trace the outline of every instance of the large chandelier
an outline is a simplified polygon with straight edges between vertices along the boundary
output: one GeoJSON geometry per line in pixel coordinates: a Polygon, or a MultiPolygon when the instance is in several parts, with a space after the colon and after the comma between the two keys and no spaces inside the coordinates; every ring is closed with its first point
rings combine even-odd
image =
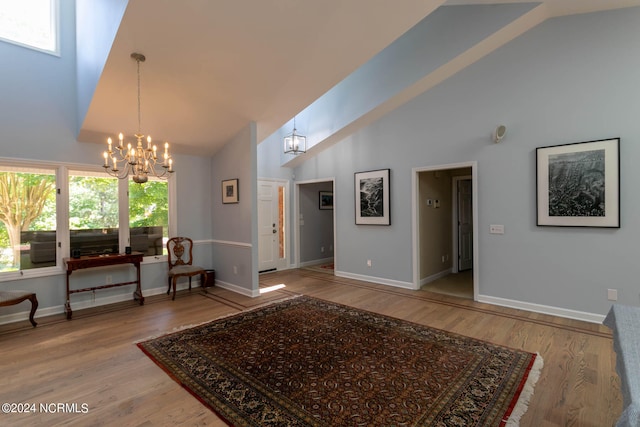
{"type": "Polygon", "coordinates": [[[135,146],[128,142],[125,148],[123,134],[119,132],[118,145],[114,147],[112,139],[108,138],[108,151],[103,152],[105,171],[110,175],[120,179],[124,179],[131,175],[134,182],[141,184],[147,182],[150,175],[163,179],[168,179],[173,172],[173,160],[169,154],[169,143],[165,142],[162,160],[158,161],[157,146],[152,144],[150,135],[146,137],[146,146],[142,143],[145,137],[142,133],[140,125],[141,119],[140,107],[141,103],[140,88],[140,63],[145,61],[145,56],[139,53],[132,53],[131,57],[137,62],[137,82],[138,92],[137,96],[138,102],[138,132],[134,135],[137,140],[135,146]]]}
{"type": "Polygon", "coordinates": [[[292,133],[284,137],[284,153],[297,155],[306,152],[306,137],[298,134],[295,125],[295,116],[294,118],[293,129],[292,133]]]}

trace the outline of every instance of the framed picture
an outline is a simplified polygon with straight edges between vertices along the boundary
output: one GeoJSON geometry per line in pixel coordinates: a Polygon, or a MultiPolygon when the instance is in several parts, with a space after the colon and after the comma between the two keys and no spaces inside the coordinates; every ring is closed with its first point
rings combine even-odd
{"type": "Polygon", "coordinates": [[[333,192],[329,191],[320,191],[319,194],[319,209],[322,210],[332,210],[333,208],[333,192]]]}
{"type": "Polygon", "coordinates": [[[230,179],[222,181],[222,203],[224,204],[235,203],[239,203],[238,190],[238,179],[230,179]]]}
{"type": "Polygon", "coordinates": [[[536,153],[537,185],[537,226],[548,226],[599,227],[620,228],[620,172],[619,168],[620,158],[619,152],[620,138],[609,139],[537,148],[536,153]]]}
{"type": "Polygon", "coordinates": [[[386,169],[373,171],[355,173],[355,223],[367,225],[390,225],[390,170],[386,169]]]}

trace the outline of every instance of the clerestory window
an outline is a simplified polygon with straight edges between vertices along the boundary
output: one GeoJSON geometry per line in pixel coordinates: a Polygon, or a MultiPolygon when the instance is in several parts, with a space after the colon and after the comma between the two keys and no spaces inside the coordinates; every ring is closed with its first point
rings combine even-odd
{"type": "Polygon", "coordinates": [[[0,0],[0,40],[57,55],[59,54],[59,7],[58,0],[0,0]]]}

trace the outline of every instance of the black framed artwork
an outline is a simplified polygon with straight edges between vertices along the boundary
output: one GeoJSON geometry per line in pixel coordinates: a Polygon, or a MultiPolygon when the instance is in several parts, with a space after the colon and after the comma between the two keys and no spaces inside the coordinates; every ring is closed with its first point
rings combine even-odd
{"type": "Polygon", "coordinates": [[[238,186],[238,179],[231,179],[227,180],[222,180],[222,204],[239,203],[238,186]]]}
{"type": "Polygon", "coordinates": [[[537,226],[599,227],[620,228],[620,223],[620,138],[607,139],[536,148],[537,226]]]}
{"type": "Polygon", "coordinates": [[[390,225],[390,169],[383,169],[374,171],[360,172],[355,173],[355,223],[361,225],[390,225]]]}
{"type": "Polygon", "coordinates": [[[332,210],[333,208],[333,192],[331,191],[319,191],[319,209],[322,210],[332,210]]]}

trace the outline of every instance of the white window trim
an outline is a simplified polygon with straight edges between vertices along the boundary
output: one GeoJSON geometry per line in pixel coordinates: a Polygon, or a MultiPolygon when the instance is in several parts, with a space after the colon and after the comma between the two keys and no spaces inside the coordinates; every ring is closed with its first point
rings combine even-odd
{"type": "Polygon", "coordinates": [[[60,4],[59,0],[49,0],[51,4],[51,9],[52,13],[50,17],[52,26],[54,27],[54,37],[55,37],[53,50],[41,48],[18,40],[6,38],[0,36],[0,41],[1,41],[18,46],[58,57],[61,57],[60,48],[60,39],[61,35],[60,24],[60,4]]]}
{"type": "MultiPolygon", "coordinates": [[[[36,169],[40,168],[55,169],[57,194],[56,206],[57,242],[56,266],[6,272],[0,273],[0,282],[10,281],[65,274],[63,258],[70,256],[69,216],[68,208],[69,200],[68,174],[69,170],[105,173],[101,166],[82,164],[74,164],[48,161],[8,158],[0,158],[0,165],[11,167],[19,167],[36,169]]],[[[177,225],[177,201],[175,175],[171,175],[167,182],[168,186],[169,222],[169,236],[176,235],[177,225]]],[[[128,205],[128,195],[125,197],[119,197],[119,212],[125,212],[125,221],[119,218],[120,222],[126,225],[127,234],[122,232],[125,227],[119,227],[120,249],[124,253],[124,247],[128,245],[129,234],[128,205]],[[123,246],[123,235],[125,243],[123,246]]],[[[167,263],[167,255],[150,255],[143,258],[143,264],[162,263],[167,263]]],[[[122,179],[119,183],[119,194],[127,194],[128,190],[128,180],[122,179]]]]}

